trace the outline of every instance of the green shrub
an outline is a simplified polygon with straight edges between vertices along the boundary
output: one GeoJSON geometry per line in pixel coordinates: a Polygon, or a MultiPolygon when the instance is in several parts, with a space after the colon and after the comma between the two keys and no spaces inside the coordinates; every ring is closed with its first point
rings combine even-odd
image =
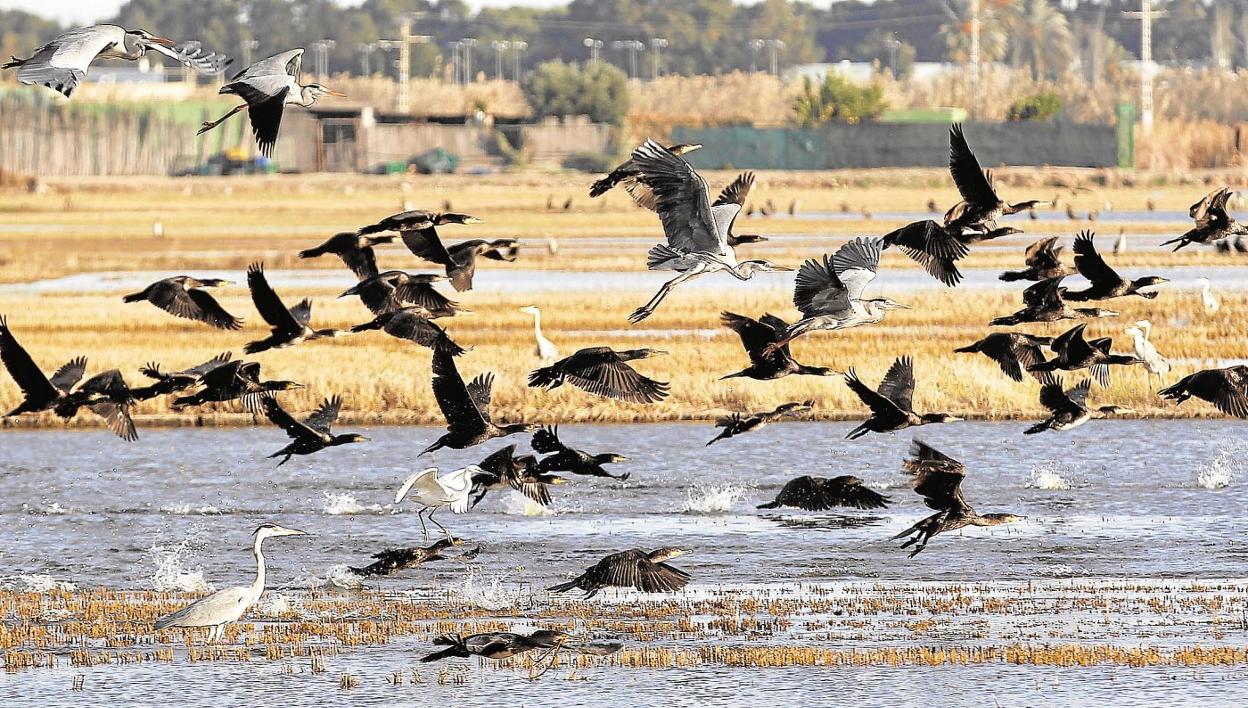
{"type": "Polygon", "coordinates": [[[523,80],[522,89],[536,119],[577,115],[588,115],[593,122],[619,124],[629,110],[627,78],[621,70],[604,62],[584,67],[560,61],[550,61],[540,65],[523,80]]]}
{"type": "Polygon", "coordinates": [[[829,73],[821,86],[816,87],[808,76],[804,81],[802,93],[795,99],[794,107],[795,119],[801,127],[810,127],[830,122],[852,124],[877,119],[888,107],[883,97],[883,87],[876,83],[866,87],[860,87],[838,74],[829,73]]]}
{"type": "Polygon", "coordinates": [[[1050,91],[1046,91],[1017,99],[1012,103],[1007,112],[1007,119],[1011,121],[1052,121],[1060,114],[1062,107],[1060,98],[1054,93],[1050,91]]]}

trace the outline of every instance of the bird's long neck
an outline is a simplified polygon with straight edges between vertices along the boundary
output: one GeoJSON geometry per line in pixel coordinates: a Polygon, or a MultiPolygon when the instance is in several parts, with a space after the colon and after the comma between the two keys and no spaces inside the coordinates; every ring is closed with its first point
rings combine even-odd
{"type": "Polygon", "coordinates": [[[266,580],[266,569],[265,558],[262,550],[263,536],[258,535],[253,546],[253,552],[257,565],[256,576],[250,588],[252,596],[258,598],[264,591],[266,580]]]}
{"type": "Polygon", "coordinates": [[[543,339],[543,335],[541,327],[541,316],[540,311],[535,310],[533,313],[534,321],[535,338],[539,341],[543,339]]]}

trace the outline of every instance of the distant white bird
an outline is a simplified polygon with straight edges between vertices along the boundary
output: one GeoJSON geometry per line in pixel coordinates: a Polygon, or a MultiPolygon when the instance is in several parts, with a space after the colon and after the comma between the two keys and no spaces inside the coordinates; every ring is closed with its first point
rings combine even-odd
{"type": "Polygon", "coordinates": [[[267,538],[284,536],[307,535],[306,532],[286,528],[273,524],[263,524],[256,529],[253,550],[257,566],[255,579],[251,585],[226,588],[196,602],[183,609],[161,618],[155,624],[156,630],[172,627],[210,627],[207,641],[212,642],[221,638],[226,624],[239,620],[247,610],[258,601],[265,588],[266,577],[265,560],[262,550],[262,543],[267,538]]]}
{"type": "Polygon", "coordinates": [[[1134,326],[1126,328],[1126,332],[1133,337],[1134,355],[1143,362],[1143,366],[1149,374],[1151,380],[1152,375],[1164,376],[1170,372],[1171,366],[1168,360],[1160,354],[1154,345],[1149,340],[1152,324],[1147,320],[1136,321],[1134,326]]]}
{"type": "Polygon", "coordinates": [[[1120,228],[1118,237],[1114,244],[1112,252],[1116,255],[1126,253],[1127,249],[1127,239],[1125,235],[1125,229],[1120,228]]]}
{"type": "Polygon", "coordinates": [[[428,519],[446,533],[448,538],[452,538],[450,532],[433,518],[433,514],[442,507],[449,507],[453,513],[460,514],[467,512],[470,508],[469,495],[473,485],[473,477],[478,474],[484,474],[484,470],[473,464],[438,478],[438,469],[434,467],[427,468],[406,478],[396,494],[394,503],[397,505],[410,495],[422,508],[418,513],[426,543],[430,539],[424,520],[424,512],[429,511],[428,519]]]}
{"type": "Polygon", "coordinates": [[[128,30],[117,25],[101,24],[68,30],[35,49],[30,57],[23,59],[14,56],[0,68],[17,68],[17,80],[25,84],[46,86],[70,98],[96,58],[114,58],[134,61],[144,57],[147,51],[155,51],[201,73],[210,75],[221,73],[229,63],[228,57],[213,53],[203,54],[197,41],[185,43],[175,48],[172,40],[154,35],[142,29],[128,30]]]}
{"type": "Polygon", "coordinates": [[[1201,285],[1201,293],[1202,303],[1206,314],[1214,314],[1218,312],[1220,308],[1220,302],[1216,295],[1211,292],[1211,282],[1208,278],[1202,277],[1195,281],[1201,285]]]}
{"type": "Polygon", "coordinates": [[[541,328],[541,314],[539,308],[531,305],[520,308],[520,312],[532,315],[534,319],[534,334],[536,342],[535,352],[544,364],[552,363],[560,358],[559,350],[552,342],[543,335],[541,328]]]}

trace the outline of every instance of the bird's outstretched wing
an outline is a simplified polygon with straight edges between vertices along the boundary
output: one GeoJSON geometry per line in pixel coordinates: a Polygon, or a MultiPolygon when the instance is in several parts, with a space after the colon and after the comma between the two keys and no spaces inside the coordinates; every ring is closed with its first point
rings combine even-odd
{"type": "Polygon", "coordinates": [[[320,432],[290,415],[278,402],[272,393],[266,392],[259,395],[259,401],[260,409],[271,422],[286,432],[289,437],[293,439],[304,437],[321,438],[320,432]]]}
{"type": "Polygon", "coordinates": [[[342,398],[338,394],[326,399],[319,408],[306,419],[305,424],[312,429],[329,435],[331,426],[338,419],[342,404],[342,398]]]}
{"type": "Polygon", "coordinates": [[[411,253],[419,258],[444,266],[452,266],[456,265],[440,238],[434,225],[423,228],[411,230],[400,230],[401,238],[411,253]]]}
{"type": "MultiPolygon", "coordinates": [[[[1081,402],[1076,402],[1063,388],[1063,382],[1061,378],[1048,374],[1043,374],[1039,380],[1042,384],[1039,396],[1039,402],[1055,415],[1065,414],[1070,415],[1078,415],[1082,409],[1081,402]]],[[[1086,388],[1084,392],[1086,400],[1086,388]]],[[[1084,383],[1089,383],[1086,379],[1084,383]]]]}
{"type": "Polygon", "coordinates": [[[1052,269],[1060,266],[1060,253],[1063,247],[1055,247],[1058,236],[1052,236],[1035,242],[1028,246],[1025,252],[1025,264],[1036,269],[1052,269]]]}
{"type": "Polygon", "coordinates": [[[824,314],[837,315],[848,313],[851,309],[848,291],[835,272],[831,256],[825,254],[820,260],[811,259],[804,262],[800,267],[796,276],[793,302],[799,311],[806,317],[812,317],[824,314]]]}
{"type": "Polygon", "coordinates": [[[285,77],[298,77],[304,48],[295,48],[279,53],[258,61],[244,68],[231,78],[231,82],[243,79],[251,79],[259,77],[282,77],[284,82],[285,77]]]}
{"type": "Polygon", "coordinates": [[[20,65],[17,72],[17,79],[24,83],[44,86],[60,92],[67,97],[71,96],[99,53],[115,42],[122,39],[120,29],[110,25],[95,25],[70,30],[58,36],[35,50],[34,54],[20,65]]]}
{"type": "Polygon", "coordinates": [[[564,361],[563,372],[568,382],[588,392],[599,396],[637,403],[652,403],[666,398],[669,392],[669,385],[649,378],[640,374],[608,347],[595,347],[581,350],[564,361]]]}
{"type": "MultiPolygon", "coordinates": [[[[765,315],[762,320],[757,320],[731,312],[723,311],[721,315],[721,320],[725,326],[737,333],[752,363],[756,364],[767,361],[772,358],[763,354],[763,350],[769,345],[777,341],[779,333],[787,329],[787,324],[771,315],[765,315]],[[767,316],[780,321],[781,325],[779,332],[775,327],[765,323],[767,316]]],[[[786,343],[776,354],[783,355],[788,355],[788,346],[786,343]]]]}
{"type": "Polygon", "coordinates": [[[705,181],[688,163],[653,140],[648,140],[633,152],[632,158],[641,173],[640,179],[654,191],[656,206],[669,246],[681,253],[702,252],[727,254],[731,250],[717,229],[705,181]]]}
{"type": "Polygon", "coordinates": [[[228,56],[214,52],[205,52],[202,48],[202,44],[197,41],[185,41],[170,48],[159,44],[153,44],[145,45],[148,49],[169,57],[202,75],[215,76],[223,74],[232,61],[228,56]]]}
{"type": "Polygon", "coordinates": [[[1121,279],[1118,273],[1106,263],[1104,259],[1097,251],[1094,244],[1094,234],[1090,231],[1082,231],[1077,235],[1073,246],[1075,267],[1080,274],[1095,285],[1118,283],[1121,279]]]}
{"type": "MultiPolygon", "coordinates": [[[[485,430],[489,422],[488,415],[478,405],[471,389],[466,385],[457,369],[452,355],[447,351],[435,349],[432,361],[432,388],[440,409],[447,421],[448,429],[468,432],[485,430]]],[[[487,386],[485,399],[487,403],[489,398],[487,386]]],[[[481,377],[472,383],[477,384],[481,377]]],[[[480,393],[478,385],[478,397],[480,393]]]]}
{"type": "Polygon", "coordinates": [[[954,182],[963,199],[970,203],[981,205],[994,205],[1000,201],[989,179],[967,142],[961,124],[954,124],[950,130],[950,152],[949,169],[954,182]]]}
{"type": "Polygon", "coordinates": [[[965,475],[965,465],[916,439],[911,444],[910,457],[903,462],[902,469],[914,477],[914,489],[931,509],[942,510],[966,506],[960,490],[960,485],[965,475]]]}
{"type": "Polygon", "coordinates": [[[287,308],[273,289],[268,283],[261,263],[254,263],[249,266],[247,273],[247,282],[254,305],[265,321],[276,330],[285,333],[294,333],[302,330],[303,326],[295,315],[287,308]]]}
{"type": "Polygon", "coordinates": [[[85,372],[87,362],[86,358],[80,356],[70,360],[55,372],[50,379],[51,384],[65,393],[69,393],[74,386],[81,380],[85,372]]]}
{"type": "Polygon", "coordinates": [[[896,402],[876,391],[861,381],[852,366],[845,376],[846,383],[849,387],[860,399],[866,405],[872,410],[873,416],[893,418],[899,417],[902,413],[896,402]]]}
{"type": "Polygon", "coordinates": [[[25,396],[33,401],[50,402],[54,401],[59,397],[60,393],[15,338],[10,330],[4,317],[0,315],[0,358],[25,396]]]}
{"type": "Polygon", "coordinates": [[[913,362],[910,356],[902,356],[895,361],[883,378],[877,390],[880,395],[885,397],[892,401],[903,411],[914,411],[912,402],[915,385],[913,362]]]}
{"type": "Polygon", "coordinates": [[[729,204],[744,205],[755,182],[755,175],[751,170],[740,174],[727,186],[722,190],[712,204],[713,207],[729,204]]]}

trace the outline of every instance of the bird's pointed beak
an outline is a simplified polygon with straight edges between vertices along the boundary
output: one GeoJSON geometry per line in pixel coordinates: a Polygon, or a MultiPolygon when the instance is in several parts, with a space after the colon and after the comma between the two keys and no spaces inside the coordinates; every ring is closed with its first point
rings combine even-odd
{"type": "Polygon", "coordinates": [[[148,41],[153,44],[168,47],[172,47],[176,44],[174,40],[168,38],[162,37],[151,37],[148,41]]]}
{"type": "Polygon", "coordinates": [[[796,268],[778,265],[773,268],[778,272],[791,272],[796,270],[796,268]]]}
{"type": "Polygon", "coordinates": [[[473,216],[469,216],[469,217],[465,219],[464,224],[470,224],[485,223],[485,220],[481,218],[473,216]]]}
{"type": "Polygon", "coordinates": [[[555,477],[551,479],[551,484],[558,485],[562,485],[567,483],[566,479],[562,477],[555,477]]]}
{"type": "Polygon", "coordinates": [[[340,92],[330,89],[326,89],[326,94],[330,96],[338,97],[342,97],[344,98],[348,96],[344,93],[340,92]]]}

